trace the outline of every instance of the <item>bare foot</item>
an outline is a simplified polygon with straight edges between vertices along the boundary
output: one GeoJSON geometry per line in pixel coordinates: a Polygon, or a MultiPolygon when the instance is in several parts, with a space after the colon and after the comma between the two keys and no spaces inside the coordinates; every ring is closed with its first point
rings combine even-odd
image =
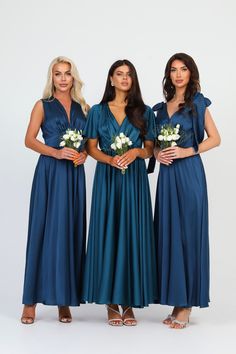
{"type": "Polygon", "coordinates": [[[23,311],[21,319],[21,323],[24,324],[33,324],[35,319],[35,312],[36,304],[32,305],[24,305],[23,311]]]}
{"type": "Polygon", "coordinates": [[[176,314],[176,319],[172,321],[171,325],[170,323],[170,328],[177,329],[182,329],[186,327],[189,322],[189,318],[191,310],[191,308],[180,308],[177,315],[176,314]]]}
{"type": "Polygon", "coordinates": [[[123,314],[122,316],[123,320],[123,324],[127,326],[136,326],[137,324],[137,320],[136,320],[133,312],[132,307],[123,307],[123,314]]]}
{"type": "Polygon", "coordinates": [[[118,305],[110,304],[111,305],[106,305],[108,313],[108,321],[109,325],[114,326],[122,326],[123,324],[123,322],[120,314],[118,305]]]}
{"type": "Polygon", "coordinates": [[[68,306],[58,306],[59,317],[59,321],[63,323],[70,323],[72,322],[72,318],[70,310],[68,306]]]}

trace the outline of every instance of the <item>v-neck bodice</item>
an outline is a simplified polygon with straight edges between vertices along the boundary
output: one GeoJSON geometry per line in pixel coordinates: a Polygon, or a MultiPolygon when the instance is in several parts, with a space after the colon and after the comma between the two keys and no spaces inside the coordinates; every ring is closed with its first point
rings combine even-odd
{"type": "Polygon", "coordinates": [[[147,106],[144,116],[146,120],[147,126],[147,133],[143,140],[140,136],[140,130],[130,123],[128,117],[125,118],[120,126],[109,108],[108,104],[97,104],[90,109],[87,122],[84,133],[87,138],[98,139],[101,150],[110,154],[116,153],[111,150],[111,145],[113,141],[113,138],[122,132],[131,139],[132,143],[132,147],[142,147],[143,141],[144,140],[154,140],[155,132],[154,115],[150,107],[147,106]]]}
{"type": "Polygon", "coordinates": [[[71,121],[71,117],[72,105],[73,101],[71,101],[70,106],[70,110],[68,115],[68,113],[65,108],[65,107],[60,101],[60,100],[54,97],[54,98],[58,103],[66,117],[68,121],[69,126],[71,121]]]}
{"type": "Polygon", "coordinates": [[[174,126],[178,124],[180,125],[180,129],[182,136],[180,145],[183,147],[188,147],[193,146],[197,151],[198,147],[198,144],[203,140],[204,136],[204,129],[205,111],[206,107],[210,105],[211,101],[207,98],[206,98],[199,92],[195,94],[193,102],[195,112],[192,111],[190,107],[186,107],[179,111],[174,112],[170,118],[167,108],[167,104],[163,102],[157,104],[152,108],[156,113],[156,125],[157,135],[159,135],[161,127],[166,124],[170,124],[174,126]]]}
{"type": "Polygon", "coordinates": [[[174,115],[175,117],[175,113],[176,114],[180,111],[177,110],[170,115],[168,111],[168,107],[166,102],[165,105],[165,107],[167,116],[168,116],[170,122],[172,119],[174,115]]]}
{"type": "Polygon", "coordinates": [[[83,130],[86,122],[86,119],[81,107],[80,104],[72,100],[71,105],[70,114],[69,118],[64,107],[57,98],[53,97],[49,99],[43,99],[44,116],[44,120],[41,126],[42,131],[44,140],[47,145],[54,147],[59,147],[60,140],[65,131],[69,128],[74,129],[83,130]]]}
{"type": "Polygon", "coordinates": [[[121,127],[124,122],[127,118],[127,116],[124,117],[120,125],[119,123],[111,109],[108,103],[107,104],[108,110],[111,115],[114,119],[118,126],[121,127]]]}

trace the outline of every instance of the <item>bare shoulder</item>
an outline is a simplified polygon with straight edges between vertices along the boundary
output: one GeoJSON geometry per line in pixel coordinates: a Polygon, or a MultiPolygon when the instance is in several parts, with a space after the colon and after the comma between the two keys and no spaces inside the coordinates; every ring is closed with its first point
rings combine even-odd
{"type": "Polygon", "coordinates": [[[40,123],[43,121],[44,117],[44,113],[43,104],[42,100],[38,100],[34,105],[34,106],[31,113],[31,121],[34,121],[40,123]]]}
{"type": "Polygon", "coordinates": [[[43,112],[43,103],[41,99],[37,101],[36,100],[36,104],[35,102],[33,109],[32,110],[33,113],[33,111],[38,112],[43,112]]]}
{"type": "Polygon", "coordinates": [[[87,113],[90,109],[91,108],[89,104],[86,104],[86,111],[87,113]]]}

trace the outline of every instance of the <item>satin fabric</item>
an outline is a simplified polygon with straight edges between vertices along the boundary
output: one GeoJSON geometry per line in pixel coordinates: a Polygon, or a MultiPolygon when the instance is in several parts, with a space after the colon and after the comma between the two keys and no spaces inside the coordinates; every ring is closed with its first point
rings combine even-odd
{"type": "MultiPolygon", "coordinates": [[[[85,184],[84,165],[75,168],[72,161],[66,160],[59,160],[51,157],[40,155],[34,176],[31,194],[27,248],[23,300],[24,304],[44,303],[48,305],[75,306],[80,305],[85,254],[86,220],[86,205],[85,184]]],[[[62,136],[68,128],[75,129],[84,129],[86,119],[79,104],[73,101],[71,105],[70,122],[64,108],[57,99],[53,98],[49,100],[43,100],[44,120],[41,127],[45,144],[58,148],[62,136]]]]}
{"type": "MultiPolygon", "coordinates": [[[[200,155],[195,155],[191,157],[176,160],[169,166],[161,164],[159,172],[156,195],[154,223],[158,264],[158,303],[182,307],[190,307],[194,306],[207,307],[209,302],[209,252],[208,229],[208,210],[207,187],[204,169],[200,155]]],[[[180,131],[182,136],[180,146],[185,147],[193,147],[197,151],[199,143],[204,139],[204,119],[206,107],[210,105],[210,100],[204,97],[201,93],[197,93],[194,98],[195,113],[190,108],[186,108],[170,117],[168,115],[166,103],[159,103],[153,108],[156,113],[157,136],[162,125],[171,123],[174,127],[180,123],[180,131]]]]}
{"type": "MultiPolygon", "coordinates": [[[[143,159],[137,158],[127,169],[124,176],[121,171],[105,163],[97,162],[94,180],[86,262],[83,297],[85,301],[101,304],[118,304],[136,307],[144,307],[153,302],[157,291],[156,286],[156,267],[152,212],[150,194],[145,162],[143,159]]],[[[100,148],[105,154],[115,155],[115,151],[111,150],[112,138],[122,132],[131,139],[133,143],[132,147],[142,147],[143,141],[140,137],[140,131],[132,125],[126,117],[120,127],[107,104],[96,105],[90,110],[85,131],[87,138],[98,139],[100,148]]],[[[147,106],[144,118],[147,124],[147,131],[146,140],[154,140],[154,115],[151,109],[147,106]]]]}

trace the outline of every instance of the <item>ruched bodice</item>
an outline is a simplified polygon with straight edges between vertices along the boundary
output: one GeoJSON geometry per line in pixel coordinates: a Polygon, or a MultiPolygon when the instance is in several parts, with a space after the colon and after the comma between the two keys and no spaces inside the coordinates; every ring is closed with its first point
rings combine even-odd
{"type": "Polygon", "coordinates": [[[81,106],[73,100],[71,104],[70,117],[68,117],[64,107],[56,98],[52,98],[48,100],[42,100],[44,109],[44,120],[41,127],[44,141],[46,145],[53,147],[59,147],[60,140],[65,131],[69,128],[74,129],[80,130],[84,128],[86,120],[81,108],[81,106]]]}

